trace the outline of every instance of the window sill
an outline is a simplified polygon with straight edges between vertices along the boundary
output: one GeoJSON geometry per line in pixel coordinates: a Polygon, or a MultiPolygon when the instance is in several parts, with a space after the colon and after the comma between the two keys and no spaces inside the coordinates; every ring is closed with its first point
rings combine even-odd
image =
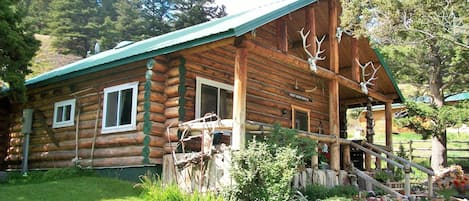
{"type": "Polygon", "coordinates": [[[53,128],[60,128],[65,127],[74,126],[74,122],[68,122],[64,123],[54,123],[52,127],[53,128]]]}
{"type": "Polygon", "coordinates": [[[109,128],[103,128],[101,131],[102,134],[106,134],[113,133],[129,131],[136,130],[136,126],[134,125],[130,125],[132,126],[125,126],[109,128]]]}

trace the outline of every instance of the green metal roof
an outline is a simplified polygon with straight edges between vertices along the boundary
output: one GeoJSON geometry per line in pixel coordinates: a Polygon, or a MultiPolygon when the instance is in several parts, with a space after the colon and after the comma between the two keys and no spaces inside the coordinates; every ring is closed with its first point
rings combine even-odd
{"type": "Polygon", "coordinates": [[[156,56],[166,54],[216,41],[224,38],[240,36],[265,24],[316,1],[317,0],[281,0],[271,4],[246,11],[183,29],[134,43],[130,45],[117,49],[112,49],[62,67],[53,70],[37,76],[26,81],[26,86],[40,86],[99,71],[142,60],[156,56]]]}
{"type": "Polygon", "coordinates": [[[388,65],[383,56],[378,49],[375,48],[373,49],[380,62],[385,70],[386,73],[391,81],[393,85],[396,90],[397,94],[399,95],[400,99],[401,102],[405,102],[405,99],[401,91],[396,82],[392,72],[391,71],[388,65]]]}

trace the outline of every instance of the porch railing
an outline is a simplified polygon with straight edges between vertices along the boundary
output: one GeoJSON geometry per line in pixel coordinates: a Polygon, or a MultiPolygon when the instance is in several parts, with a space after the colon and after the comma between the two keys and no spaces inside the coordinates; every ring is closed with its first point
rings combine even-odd
{"type": "MultiPolygon", "coordinates": [[[[373,178],[353,167],[351,162],[350,151],[351,146],[374,156],[379,160],[383,160],[394,166],[404,170],[405,174],[405,195],[410,197],[410,173],[412,167],[424,172],[428,175],[428,196],[433,197],[433,181],[432,177],[434,174],[431,170],[395,155],[375,145],[364,142],[362,144],[358,144],[350,140],[344,139],[334,135],[328,135],[303,131],[298,131],[299,136],[309,138],[324,143],[337,143],[343,146],[343,156],[342,161],[344,169],[353,173],[394,196],[398,196],[399,193],[380,183],[373,178]],[[383,153],[387,156],[382,156],[383,153]]],[[[233,126],[233,120],[229,119],[217,119],[215,122],[210,120],[216,119],[216,115],[210,116],[210,115],[198,119],[182,123],[181,123],[172,129],[183,131],[183,136],[188,134],[186,131],[190,130],[191,135],[199,135],[202,139],[202,144],[205,130],[209,129],[214,130],[218,130],[231,131],[233,126]]],[[[248,120],[245,125],[246,132],[255,135],[267,135],[271,134],[274,128],[272,125],[248,120]]],[[[318,168],[318,159],[317,153],[312,159],[312,168],[318,168]]],[[[172,128],[168,128],[169,133],[172,128]]]]}

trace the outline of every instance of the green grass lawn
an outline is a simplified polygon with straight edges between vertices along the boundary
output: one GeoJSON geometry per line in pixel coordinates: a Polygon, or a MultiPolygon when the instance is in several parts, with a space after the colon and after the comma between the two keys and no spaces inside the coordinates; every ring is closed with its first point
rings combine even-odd
{"type": "Polygon", "coordinates": [[[133,183],[110,178],[89,176],[85,176],[53,181],[48,181],[40,183],[20,184],[0,184],[0,200],[17,201],[27,201],[31,200],[38,201],[67,201],[71,200],[78,201],[122,201],[126,200],[135,201],[140,201],[138,190],[133,188],[133,183]]]}

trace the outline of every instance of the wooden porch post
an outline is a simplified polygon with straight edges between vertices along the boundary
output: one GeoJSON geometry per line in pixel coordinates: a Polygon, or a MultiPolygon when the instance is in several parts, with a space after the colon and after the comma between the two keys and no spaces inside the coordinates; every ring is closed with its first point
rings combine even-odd
{"type": "Polygon", "coordinates": [[[352,52],[352,71],[351,69],[352,75],[352,80],[359,83],[361,81],[360,78],[360,69],[359,64],[357,61],[357,60],[359,61],[359,50],[358,39],[352,38],[351,44],[352,46],[351,50],[352,52]]]}
{"type": "MultiPolygon", "coordinates": [[[[339,56],[338,41],[336,37],[336,32],[338,25],[338,0],[330,0],[328,5],[329,9],[329,31],[330,53],[329,57],[330,63],[330,70],[336,74],[340,73],[339,72],[339,56]]],[[[339,116],[339,84],[337,79],[333,79],[329,81],[329,121],[330,133],[338,138],[340,133],[339,116]]],[[[340,170],[340,144],[336,142],[332,144],[330,149],[331,155],[331,160],[330,165],[331,169],[336,171],[340,170]]]]}
{"type": "MultiPolygon", "coordinates": [[[[305,27],[306,31],[310,31],[310,33],[306,40],[307,40],[307,44],[311,44],[311,45],[308,49],[308,51],[313,55],[317,54],[316,53],[316,46],[315,37],[317,36],[316,31],[316,25],[315,8],[313,5],[309,5],[306,9],[305,18],[305,27]]],[[[318,158],[318,154],[314,154],[312,157],[311,162],[311,166],[315,171],[318,167],[319,162],[318,158]]],[[[316,153],[318,150],[316,146],[316,148],[316,153]]]]}
{"type": "Polygon", "coordinates": [[[236,52],[234,71],[234,77],[233,112],[233,131],[231,141],[231,145],[233,150],[241,150],[245,148],[245,133],[246,111],[246,102],[247,80],[247,61],[248,49],[243,45],[239,45],[236,52]]]}
{"type": "MultiPolygon", "coordinates": [[[[386,139],[385,143],[387,148],[389,149],[388,151],[392,153],[393,151],[392,131],[392,103],[390,102],[386,102],[385,105],[385,129],[386,139]]],[[[388,163],[387,166],[388,168],[392,167],[392,165],[388,163]]]]}

